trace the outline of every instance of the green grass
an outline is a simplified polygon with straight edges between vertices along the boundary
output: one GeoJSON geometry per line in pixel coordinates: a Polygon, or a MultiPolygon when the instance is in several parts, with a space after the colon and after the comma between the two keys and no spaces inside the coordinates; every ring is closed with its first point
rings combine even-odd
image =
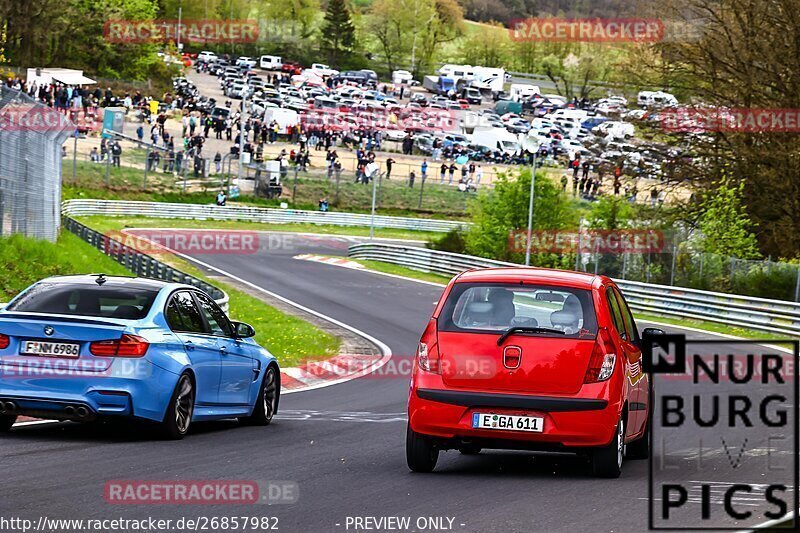
{"type": "Polygon", "coordinates": [[[754,330],[747,329],[710,322],[691,319],[677,319],[670,317],[664,317],[647,313],[634,313],[635,317],[643,321],[659,322],[676,326],[700,329],[710,332],[736,336],[747,339],[770,340],[786,340],[788,336],[754,330]]]}
{"type": "MultiPolygon", "coordinates": [[[[63,199],[96,199],[154,201],[180,203],[213,203],[222,182],[214,176],[202,182],[204,190],[183,193],[181,179],[159,172],[149,172],[145,188],[143,169],[122,166],[110,168],[108,187],[105,180],[106,165],[82,161],[77,162],[76,180],[72,179],[72,159],[65,159],[63,165],[63,199]]],[[[393,180],[383,180],[379,189],[377,209],[378,213],[384,215],[449,219],[465,219],[467,215],[467,205],[476,195],[459,192],[456,187],[437,184],[432,177],[426,181],[420,206],[420,182],[418,177],[413,190],[397,177],[393,180]]],[[[301,174],[298,178],[294,203],[292,197],[294,184],[292,172],[283,182],[283,196],[277,199],[258,198],[252,195],[243,195],[231,201],[231,205],[237,204],[270,207],[277,207],[283,202],[289,203],[292,208],[317,210],[320,198],[328,198],[333,211],[367,213],[371,211],[372,187],[354,183],[351,175],[340,178],[338,204],[336,201],[336,185],[323,174],[301,174]]],[[[195,181],[190,171],[187,179],[195,181]]]]}
{"type": "Polygon", "coordinates": [[[113,275],[130,275],[129,271],[110,258],[104,255],[71,233],[63,230],[55,243],[16,235],[0,238],[0,269],[4,273],[0,278],[0,301],[6,302],[33,283],[45,277],[60,275],[102,273],[113,275]]]}
{"type": "MultiPolygon", "coordinates": [[[[262,231],[293,232],[356,236],[369,236],[369,227],[350,227],[304,224],[270,224],[242,221],[219,221],[184,219],[164,219],[140,217],[119,217],[92,216],[78,218],[81,222],[101,232],[116,231],[128,228],[181,228],[228,229],[262,231]]],[[[407,230],[375,228],[375,236],[379,238],[387,238],[413,240],[424,240],[440,236],[436,233],[407,230]]]]}
{"type": "Polygon", "coordinates": [[[170,254],[160,254],[159,259],[182,271],[214,285],[225,291],[229,297],[229,314],[231,319],[245,322],[253,326],[256,331],[255,340],[270,351],[278,360],[282,367],[296,366],[303,362],[324,359],[337,353],[342,342],[338,338],[297,317],[282,312],[259,299],[228,284],[221,282],[219,278],[211,278],[200,269],[190,262],[170,254]]]}
{"type": "MultiPolygon", "coordinates": [[[[6,302],[33,283],[43,278],[56,275],[103,273],[111,275],[133,275],[126,268],[64,229],[55,243],[27,238],[19,235],[0,238],[0,268],[4,274],[0,279],[0,301],[6,302]]],[[[215,279],[209,278],[192,265],[173,257],[160,257],[165,261],[182,270],[215,285],[228,293],[231,318],[249,323],[257,330],[256,341],[270,350],[284,367],[293,366],[303,361],[325,358],[336,354],[340,345],[340,340],[299,318],[283,313],[258,299],[215,279]]]]}
{"type": "Polygon", "coordinates": [[[429,282],[438,283],[444,285],[450,281],[451,277],[439,274],[423,272],[399,265],[380,261],[349,258],[349,260],[363,265],[369,269],[379,272],[402,276],[429,282]]]}

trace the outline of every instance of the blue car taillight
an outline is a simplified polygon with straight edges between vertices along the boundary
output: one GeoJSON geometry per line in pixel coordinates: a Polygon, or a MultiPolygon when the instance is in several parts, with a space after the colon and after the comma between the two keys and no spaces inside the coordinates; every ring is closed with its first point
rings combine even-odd
{"type": "Polygon", "coordinates": [[[89,346],[90,353],[96,356],[107,357],[119,357],[134,358],[143,357],[148,350],[149,344],[144,338],[137,336],[124,333],[120,339],[112,340],[107,340],[91,342],[89,346]]]}

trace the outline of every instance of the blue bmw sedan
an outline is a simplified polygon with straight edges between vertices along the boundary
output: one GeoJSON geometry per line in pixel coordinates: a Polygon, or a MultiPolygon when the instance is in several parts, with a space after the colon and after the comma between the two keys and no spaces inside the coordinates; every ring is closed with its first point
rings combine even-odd
{"type": "Polygon", "coordinates": [[[28,287],[0,311],[0,431],[8,431],[20,415],[47,419],[87,421],[111,417],[130,417],[157,423],[165,437],[179,440],[187,433],[192,422],[231,418],[255,425],[268,425],[277,411],[280,395],[280,370],[275,358],[253,340],[255,332],[250,325],[231,321],[213,299],[195,287],[146,279],[96,275],[47,278],[28,287]]]}

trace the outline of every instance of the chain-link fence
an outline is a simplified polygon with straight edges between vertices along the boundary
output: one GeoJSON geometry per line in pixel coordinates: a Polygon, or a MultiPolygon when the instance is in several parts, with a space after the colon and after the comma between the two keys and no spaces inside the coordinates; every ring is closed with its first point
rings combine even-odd
{"type": "Polygon", "coordinates": [[[18,91],[2,86],[0,90],[0,235],[19,233],[27,236],[54,241],[57,237],[60,223],[61,179],[62,165],[62,145],[75,129],[68,117],[18,91]]]}
{"type": "Polygon", "coordinates": [[[800,264],[765,260],[746,260],[728,256],[699,252],[682,243],[668,246],[657,252],[633,253],[605,253],[598,251],[582,253],[576,259],[575,269],[606,275],[626,280],[722,292],[790,301],[800,301],[800,264]]]}

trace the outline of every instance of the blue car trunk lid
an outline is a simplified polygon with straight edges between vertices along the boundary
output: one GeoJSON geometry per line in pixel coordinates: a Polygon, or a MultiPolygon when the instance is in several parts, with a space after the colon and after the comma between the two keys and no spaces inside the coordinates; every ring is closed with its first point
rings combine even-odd
{"type": "Polygon", "coordinates": [[[89,350],[89,343],[96,341],[119,339],[131,321],[121,319],[86,317],[67,315],[47,315],[36,313],[0,313],[0,334],[7,335],[10,341],[8,347],[0,351],[0,367],[30,367],[39,368],[64,366],[64,361],[75,361],[74,367],[84,372],[102,372],[108,369],[115,358],[93,356],[89,350]],[[22,353],[26,341],[37,341],[53,343],[72,343],[80,345],[78,357],[72,355],[56,356],[27,355],[22,353]]]}

